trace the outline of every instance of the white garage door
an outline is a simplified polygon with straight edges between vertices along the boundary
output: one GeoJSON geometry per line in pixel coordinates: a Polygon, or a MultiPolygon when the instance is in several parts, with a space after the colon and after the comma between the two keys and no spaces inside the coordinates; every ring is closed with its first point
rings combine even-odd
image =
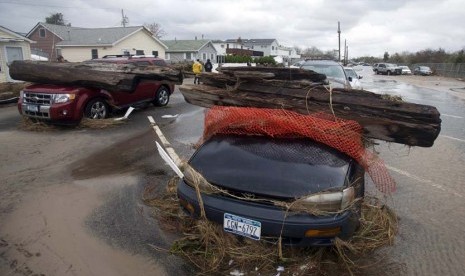
{"type": "MultiPolygon", "coordinates": [[[[6,49],[7,59],[7,63],[8,65],[15,60],[23,60],[23,52],[21,47],[8,47],[7,45],[6,49]]],[[[8,67],[6,71],[7,75],[7,81],[12,81],[11,77],[9,76],[8,67]]]]}

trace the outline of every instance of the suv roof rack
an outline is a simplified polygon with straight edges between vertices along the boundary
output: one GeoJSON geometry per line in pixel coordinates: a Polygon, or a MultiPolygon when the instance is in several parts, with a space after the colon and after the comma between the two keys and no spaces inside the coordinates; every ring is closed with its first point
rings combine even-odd
{"type": "Polygon", "coordinates": [[[129,55],[120,54],[116,55],[106,55],[101,58],[158,58],[157,56],[153,55],[129,55]]]}

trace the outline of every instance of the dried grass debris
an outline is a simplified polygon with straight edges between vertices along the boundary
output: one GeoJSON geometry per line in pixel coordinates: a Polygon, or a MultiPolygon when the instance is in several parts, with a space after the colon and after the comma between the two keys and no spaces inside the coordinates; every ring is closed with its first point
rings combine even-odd
{"type": "Polygon", "coordinates": [[[156,209],[156,215],[164,225],[163,228],[182,234],[181,238],[175,241],[171,248],[170,252],[183,257],[196,267],[201,275],[219,274],[223,275],[235,270],[243,272],[247,275],[275,275],[277,266],[282,266],[286,269],[280,275],[325,275],[334,273],[354,275],[364,268],[358,262],[378,248],[393,243],[397,230],[397,217],[391,209],[376,198],[368,197],[362,202],[361,226],[352,239],[347,241],[336,239],[334,247],[324,248],[304,248],[280,247],[278,239],[265,237],[260,241],[255,241],[242,237],[227,233],[223,230],[222,226],[204,219],[193,219],[181,210],[176,193],[176,187],[179,177],[171,180],[163,194],[154,195],[153,190],[147,190],[144,194],[144,202],[156,209]]]}

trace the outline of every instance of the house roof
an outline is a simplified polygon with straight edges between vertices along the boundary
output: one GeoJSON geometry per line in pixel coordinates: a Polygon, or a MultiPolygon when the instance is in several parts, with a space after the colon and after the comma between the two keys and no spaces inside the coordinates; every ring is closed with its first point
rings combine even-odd
{"type": "MultiPolygon", "coordinates": [[[[266,45],[271,44],[275,41],[278,41],[275,39],[241,39],[242,43],[245,44],[257,44],[261,45],[268,44],[266,45]]],[[[227,39],[226,42],[229,43],[237,43],[237,40],[239,39],[227,39]]]]}
{"type": "Polygon", "coordinates": [[[50,31],[63,40],[67,37],[68,31],[72,30],[73,29],[79,29],[78,27],[74,27],[61,25],[50,24],[41,22],[39,22],[28,32],[26,36],[29,37],[37,28],[42,27],[50,31]]]}
{"type": "Polygon", "coordinates": [[[187,52],[198,51],[206,45],[212,41],[210,40],[163,40],[163,43],[168,46],[168,52],[187,52]]]}
{"type": "Polygon", "coordinates": [[[0,31],[1,31],[9,35],[8,37],[1,37],[0,35],[0,41],[26,41],[30,43],[31,43],[35,42],[31,40],[26,37],[7,28],[2,26],[0,26],[0,31]]]}
{"type": "Polygon", "coordinates": [[[62,41],[56,44],[63,47],[72,46],[113,46],[122,40],[139,31],[146,31],[151,37],[165,48],[168,48],[160,40],[153,36],[149,30],[143,26],[123,27],[97,28],[86,28],[57,25],[39,22],[28,34],[29,35],[40,26],[44,27],[62,39],[62,41]]]}

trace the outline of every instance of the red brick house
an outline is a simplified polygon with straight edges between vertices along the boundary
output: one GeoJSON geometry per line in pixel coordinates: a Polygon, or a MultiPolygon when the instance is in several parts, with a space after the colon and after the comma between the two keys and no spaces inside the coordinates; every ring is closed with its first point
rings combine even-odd
{"type": "Polygon", "coordinates": [[[60,55],[59,50],[57,54],[56,44],[66,39],[64,36],[72,30],[70,29],[76,27],[57,25],[39,22],[26,36],[27,38],[36,42],[34,45],[31,45],[31,53],[35,54],[49,58],[49,60],[56,60],[57,56],[60,55]]]}

